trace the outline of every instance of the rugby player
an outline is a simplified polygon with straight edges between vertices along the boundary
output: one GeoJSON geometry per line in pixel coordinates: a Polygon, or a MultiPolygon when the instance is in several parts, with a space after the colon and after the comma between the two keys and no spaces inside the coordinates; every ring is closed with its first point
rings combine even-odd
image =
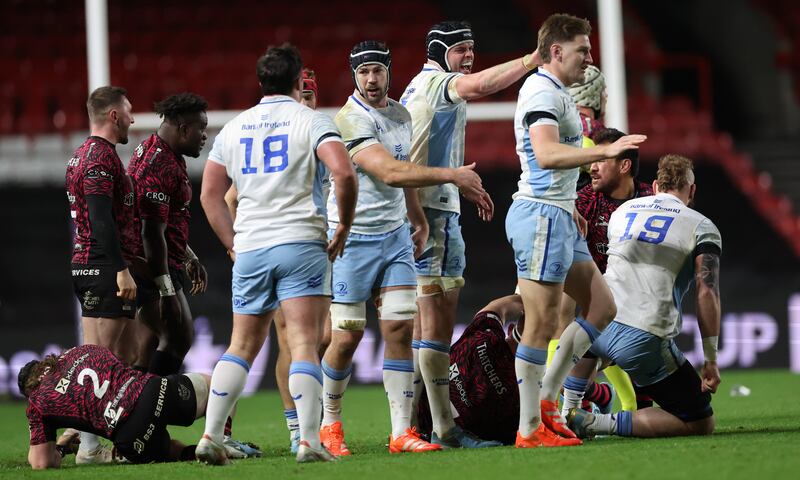
{"type": "MultiPolygon", "coordinates": [[[[609,238],[608,265],[605,277],[617,303],[617,316],[591,347],[592,353],[615,362],[629,374],[635,385],[652,398],[662,408],[644,408],[633,412],[623,411],[616,414],[596,415],[572,408],[567,418],[570,426],[581,437],[602,434],[643,437],[657,437],[712,434],[714,421],[711,399],[721,381],[716,359],[720,324],[719,257],[721,253],[721,234],[711,221],[690,207],[696,191],[695,178],[690,159],[677,155],[666,155],[660,159],[657,178],[652,184],[655,195],[626,201],[612,214],[608,227],[609,238]],[[680,302],[693,281],[696,287],[697,315],[705,358],[700,377],[676,345],[674,339],[681,330],[680,302]]],[[[587,365],[590,372],[593,361],[584,358],[572,374],[586,379],[587,365]]]]}
{"type": "MultiPolygon", "coordinates": [[[[288,344],[286,340],[286,323],[280,308],[275,312],[274,323],[279,349],[275,369],[276,382],[284,409],[284,414],[289,432],[291,454],[296,454],[299,446],[300,436],[299,425],[294,401],[289,391],[288,380],[291,361],[288,344]]],[[[302,72],[303,80],[300,103],[316,111],[318,93],[318,85],[314,71],[304,67],[302,72]]],[[[235,222],[238,193],[233,184],[226,193],[225,199],[232,218],[235,222]]],[[[323,206],[327,201],[330,187],[330,180],[323,164],[318,164],[321,173],[317,177],[321,182],[323,206]]],[[[330,341],[330,321],[324,321],[323,336],[320,343],[319,357],[321,357],[330,341]]],[[[323,208],[323,214],[327,217],[327,212],[323,208]]]]}
{"type": "MultiPolygon", "coordinates": [[[[411,426],[413,361],[411,343],[416,302],[416,275],[414,267],[414,241],[405,220],[408,215],[420,252],[427,233],[427,224],[415,188],[450,183],[463,192],[466,198],[479,203],[484,201],[486,194],[472,165],[455,168],[434,168],[409,162],[412,142],[411,117],[405,107],[388,97],[391,74],[391,54],[384,42],[364,41],[353,46],[350,55],[350,65],[356,89],[334,119],[357,170],[359,182],[359,196],[355,218],[343,257],[333,265],[333,302],[331,308],[332,337],[322,363],[324,386],[324,414],[321,432],[323,443],[335,456],[349,455],[341,423],[341,401],[352,371],[352,357],[362,337],[366,321],[366,302],[371,299],[375,304],[384,341],[383,380],[388,399],[391,420],[390,453],[440,451],[440,446],[423,441],[411,426]]],[[[336,229],[340,220],[336,193],[328,201],[330,233],[336,229]]]]}
{"type": "Polygon", "coordinates": [[[30,429],[30,445],[27,462],[35,469],[58,468],[66,454],[74,451],[76,438],[67,432],[57,440],[56,433],[59,428],[82,429],[111,440],[114,444],[113,460],[118,463],[130,462],[139,463],[194,460],[194,446],[186,446],[170,437],[166,425],[188,426],[204,414],[209,390],[209,376],[195,373],[162,377],[136,370],[125,365],[106,348],[95,345],[83,345],[68,350],[59,355],[50,355],[39,361],[31,361],[20,370],[18,378],[19,391],[28,399],[27,415],[30,429]]]}
{"type": "Polygon", "coordinates": [[[578,111],[565,86],[583,81],[585,68],[592,63],[589,39],[591,27],[587,20],[557,13],[546,20],[538,32],[538,46],[544,65],[526,80],[520,91],[514,122],[516,145],[522,168],[518,191],[506,217],[506,233],[514,251],[520,291],[525,307],[525,327],[516,355],[515,367],[519,383],[520,401],[519,429],[515,445],[519,448],[577,445],[581,443],[566,426],[558,410],[556,398],[575,358],[580,359],[600,332],[614,317],[615,307],[611,294],[589,252],[585,240],[578,231],[575,204],[578,167],[608,158],[615,158],[645,140],[641,135],[626,136],[609,145],[582,148],[582,130],[578,111]],[[564,291],[574,299],[580,308],[581,316],[564,331],[552,363],[545,371],[548,344],[556,328],[560,302],[564,291]]]}
{"type": "MultiPolygon", "coordinates": [[[[121,355],[117,347],[121,336],[135,314],[136,285],[128,268],[133,259],[139,237],[134,211],[134,197],[133,186],[115,149],[115,144],[127,144],[130,125],[134,123],[131,104],[124,88],[112,86],[96,88],[88,97],[87,106],[90,123],[90,135],[67,162],[65,187],[75,228],[72,257],[72,276],[74,291],[81,305],[83,343],[106,347],[121,355]]],[[[96,436],[87,433],[81,437],[81,447],[75,461],[80,464],[108,461],[111,451],[102,445],[96,436]]]]}
{"type": "Polygon", "coordinates": [[[204,462],[217,465],[228,463],[222,443],[224,423],[244,387],[250,366],[263,345],[274,313],[279,304],[286,321],[286,335],[292,360],[289,376],[289,388],[296,405],[300,434],[297,462],[328,461],[335,459],[319,443],[319,422],[321,411],[322,377],[318,354],[321,329],[330,307],[331,261],[342,254],[353,217],[357,194],[357,179],[338,131],[331,119],[298,103],[302,88],[302,61],[296,47],[286,44],[271,48],[257,61],[257,73],[263,96],[259,103],[228,122],[216,138],[204,170],[201,201],[211,226],[234,260],[232,285],[233,321],[231,344],[214,369],[204,433],[197,446],[197,458],[204,462]],[[323,162],[336,182],[335,189],[340,223],[328,242],[321,207],[321,184],[318,180],[318,161],[323,162]],[[232,180],[237,190],[237,211],[235,226],[224,198],[232,180]]]}
{"type": "Polygon", "coordinates": [[[139,355],[140,363],[151,357],[148,371],[158,375],[168,375],[179,372],[185,356],[192,344],[194,334],[193,319],[184,291],[184,269],[193,274],[191,291],[195,293],[204,292],[207,280],[205,270],[188,247],[189,225],[192,188],[187,172],[184,156],[198,158],[207,138],[207,102],[199,96],[189,92],[171,96],[155,104],[154,111],[164,119],[157,132],[151,135],[136,148],[128,166],[128,172],[134,183],[138,216],[141,222],[142,240],[139,254],[146,259],[150,278],[136,277],[138,287],[137,312],[141,321],[150,328],[157,338],[157,349],[151,353],[152,333],[145,331],[139,355]]]}
{"type": "MultiPolygon", "coordinates": [[[[415,376],[414,398],[418,398],[423,384],[420,380],[420,374],[432,405],[434,431],[432,441],[447,447],[474,447],[487,446],[456,428],[450,409],[448,379],[449,354],[460,288],[464,285],[465,247],[459,223],[460,205],[458,187],[451,183],[420,189],[419,194],[430,233],[416,264],[418,283],[419,325],[415,326],[414,340],[415,376]]],[[[469,23],[461,21],[446,21],[434,25],[426,35],[427,61],[405,89],[400,101],[410,112],[413,122],[411,161],[420,165],[457,168],[464,165],[464,149],[466,118],[466,102],[486,96],[506,88],[534,69],[540,62],[537,52],[472,74],[475,57],[473,34],[469,23]]],[[[491,219],[494,207],[488,194],[477,204],[480,217],[487,221],[491,219]]]]}

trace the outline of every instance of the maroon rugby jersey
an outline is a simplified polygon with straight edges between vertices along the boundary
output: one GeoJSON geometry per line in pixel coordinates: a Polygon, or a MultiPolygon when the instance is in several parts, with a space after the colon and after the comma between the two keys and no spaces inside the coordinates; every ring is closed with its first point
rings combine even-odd
{"type": "Polygon", "coordinates": [[[86,200],[86,195],[100,195],[112,198],[112,215],[116,226],[123,258],[129,260],[137,248],[140,236],[135,220],[133,187],[113,144],[100,137],[90,136],[74,153],[67,165],[66,176],[66,190],[75,227],[75,237],[73,249],[72,263],[81,264],[96,263],[103,264],[109,262],[107,248],[116,248],[116,246],[100,245],[94,237],[86,200]]]}
{"type": "MultiPolygon", "coordinates": [[[[506,336],[497,314],[493,312],[479,312],[450,351],[450,401],[459,414],[455,420],[458,425],[487,440],[497,440],[507,444],[513,444],[519,421],[519,396],[516,379],[513,353],[505,340],[506,336]]],[[[419,423],[420,430],[426,433],[430,431],[430,415],[426,398],[420,401],[419,423]]]]}
{"type": "MultiPolygon", "coordinates": [[[[600,192],[594,192],[590,183],[578,191],[578,196],[576,200],[576,209],[587,220],[588,230],[586,238],[589,250],[601,273],[605,273],[608,257],[607,253],[608,245],[607,229],[610,216],[625,200],[615,200],[600,192]]],[[[645,183],[634,181],[634,198],[653,195],[652,186],[645,183]]]]}
{"type": "Polygon", "coordinates": [[[106,348],[94,345],[85,345],[70,349],[60,355],[55,370],[46,374],[40,383],[29,395],[27,413],[30,430],[30,445],[36,445],[56,440],[56,429],[70,427],[112,438],[116,427],[127,419],[147,382],[157,376],[137,371],[124,365],[106,348]]]}
{"type": "MultiPolygon", "coordinates": [[[[183,156],[174,153],[166,143],[157,134],[153,134],[136,148],[128,167],[128,173],[133,178],[136,192],[137,213],[140,219],[157,220],[167,225],[165,236],[167,244],[169,267],[177,269],[183,268],[188,240],[190,213],[189,206],[192,195],[192,190],[183,156]]],[[[143,256],[143,250],[138,253],[143,256]]]]}

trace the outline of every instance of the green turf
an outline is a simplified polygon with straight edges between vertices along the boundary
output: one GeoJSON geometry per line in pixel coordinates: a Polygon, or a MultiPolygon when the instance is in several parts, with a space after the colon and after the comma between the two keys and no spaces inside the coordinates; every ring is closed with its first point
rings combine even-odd
{"type": "MultiPolygon", "coordinates": [[[[133,479],[236,478],[278,479],[296,477],[339,479],[371,478],[376,480],[430,478],[485,478],[489,480],[523,479],[644,479],[665,478],[774,480],[794,477],[800,468],[800,376],[783,371],[772,371],[723,372],[723,384],[713,403],[717,420],[717,431],[712,437],[645,440],[613,438],[598,439],[576,448],[520,450],[508,447],[483,450],[462,450],[413,455],[389,455],[385,445],[388,428],[388,409],[382,389],[378,387],[354,387],[348,390],[345,406],[347,441],[355,455],[334,464],[297,465],[288,451],[288,437],[277,393],[269,392],[242,400],[234,429],[235,437],[260,444],[265,450],[265,458],[239,461],[229,468],[210,467],[193,463],[129,466],[103,466],[75,467],[73,457],[68,457],[61,471],[32,472],[26,462],[28,435],[23,403],[0,402],[0,478],[78,478],[82,479],[129,478],[133,479]],[[753,391],[749,397],[731,397],[728,392],[733,384],[744,384],[753,391]]],[[[172,429],[173,437],[189,442],[196,441],[202,430],[202,421],[189,428],[172,429]]]]}

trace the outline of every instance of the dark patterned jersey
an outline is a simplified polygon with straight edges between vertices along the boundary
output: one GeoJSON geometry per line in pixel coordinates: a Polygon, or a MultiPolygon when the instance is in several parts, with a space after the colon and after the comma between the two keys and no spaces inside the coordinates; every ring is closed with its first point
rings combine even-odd
{"type": "MultiPolygon", "coordinates": [[[[505,444],[513,444],[519,421],[519,395],[517,386],[513,354],[505,339],[505,334],[498,315],[492,312],[479,312],[450,351],[450,401],[459,414],[455,419],[457,424],[484,439],[501,441],[505,444]]],[[[426,400],[420,402],[419,422],[421,431],[426,432],[430,431],[430,418],[429,407],[426,400]]]]}
{"type": "MultiPolygon", "coordinates": [[[[586,240],[591,254],[601,273],[605,273],[608,257],[607,253],[608,245],[608,238],[607,234],[608,222],[613,212],[628,199],[622,200],[616,200],[603,193],[593,191],[591,184],[579,189],[576,201],[576,209],[587,220],[588,230],[586,240]]],[[[653,195],[652,186],[645,183],[634,181],[634,198],[653,195]]]]}
{"type": "Polygon", "coordinates": [[[100,195],[112,198],[112,215],[116,226],[123,258],[129,260],[137,248],[140,236],[135,218],[133,186],[115,149],[114,145],[101,137],[91,136],[76,150],[67,164],[65,187],[75,228],[72,263],[81,264],[95,263],[100,264],[110,264],[108,249],[118,248],[112,245],[102,245],[95,237],[90,220],[86,199],[86,195],[100,195]]]}
{"type": "Polygon", "coordinates": [[[84,345],[67,350],[59,356],[55,369],[45,374],[40,383],[29,395],[27,413],[30,430],[30,445],[36,445],[56,440],[56,429],[69,427],[93,433],[113,439],[115,428],[126,420],[135,406],[144,387],[154,375],[140,372],[126,366],[107,349],[96,345],[84,345]]]}
{"type": "MultiPolygon", "coordinates": [[[[136,148],[129,164],[128,171],[134,182],[136,194],[137,212],[141,220],[154,220],[166,224],[165,236],[168,252],[168,261],[170,268],[180,269],[183,265],[188,239],[190,214],[189,205],[192,195],[192,190],[183,157],[174,153],[159,135],[153,134],[136,148]]],[[[143,256],[143,251],[138,252],[143,256]]]]}
{"type": "Polygon", "coordinates": [[[594,136],[600,131],[606,128],[602,120],[594,119],[584,115],[580,115],[583,132],[584,137],[590,139],[594,143],[594,136]]]}

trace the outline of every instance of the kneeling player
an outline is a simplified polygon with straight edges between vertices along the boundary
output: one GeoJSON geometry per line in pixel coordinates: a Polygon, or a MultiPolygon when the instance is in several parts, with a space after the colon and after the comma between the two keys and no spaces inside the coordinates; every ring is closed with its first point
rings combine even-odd
{"type": "MultiPolygon", "coordinates": [[[[194,446],[187,446],[170,438],[166,425],[188,426],[205,413],[208,396],[210,377],[195,373],[162,377],[135,370],[123,364],[106,348],[94,345],[84,345],[70,349],[58,356],[50,355],[39,361],[31,361],[21,369],[18,379],[20,392],[28,398],[27,414],[30,431],[30,445],[28,460],[34,469],[59,467],[63,458],[73,445],[60,443],[56,446],[56,431],[60,428],[73,428],[112,440],[118,454],[131,462],[136,463],[194,460],[194,446]]],[[[227,452],[233,456],[238,452],[227,452]]]]}
{"type": "MultiPolygon", "coordinates": [[[[649,408],[616,414],[594,415],[572,408],[568,416],[569,426],[580,436],[599,434],[645,437],[661,437],[685,435],[705,435],[713,432],[714,421],[711,398],[721,380],[716,362],[717,341],[720,329],[719,258],[721,251],[721,234],[710,220],[689,207],[695,194],[694,176],[691,161],[678,155],[667,155],[660,160],[657,180],[653,183],[656,195],[627,201],[613,213],[609,222],[609,262],[605,276],[619,309],[616,318],[591,347],[592,352],[615,362],[627,372],[640,391],[649,395],[661,408],[649,408]],[[673,341],[681,328],[680,301],[690,285],[693,276],[696,283],[698,321],[703,341],[705,360],[700,377],[673,341]]],[[[573,376],[586,377],[582,360],[573,372],[573,376]]]]}

